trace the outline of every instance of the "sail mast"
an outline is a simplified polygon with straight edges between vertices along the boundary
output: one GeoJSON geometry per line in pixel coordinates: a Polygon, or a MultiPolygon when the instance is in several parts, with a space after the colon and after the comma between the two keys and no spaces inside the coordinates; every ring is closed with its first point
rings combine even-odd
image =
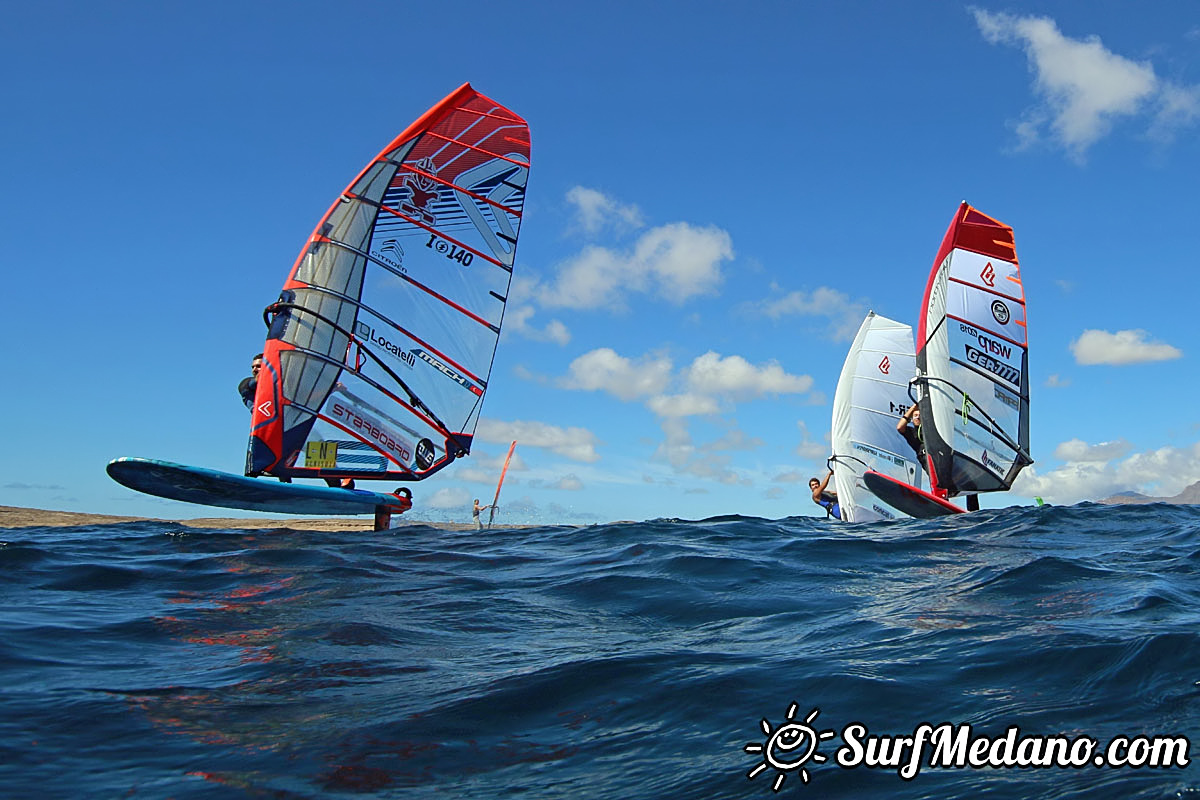
{"type": "Polygon", "coordinates": [[[490,509],[488,527],[490,529],[493,521],[498,501],[507,470],[517,442],[514,440],[510,445],[501,471],[494,498],[490,509]]]}

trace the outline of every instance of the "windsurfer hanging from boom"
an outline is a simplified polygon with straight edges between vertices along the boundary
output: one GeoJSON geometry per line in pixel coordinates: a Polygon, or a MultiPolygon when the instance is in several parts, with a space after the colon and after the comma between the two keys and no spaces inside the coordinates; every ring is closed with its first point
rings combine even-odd
{"type": "MultiPolygon", "coordinates": [[[[904,438],[913,450],[920,465],[928,475],[929,470],[928,459],[921,427],[919,406],[914,402],[897,423],[897,430],[904,438]],[[914,426],[910,428],[909,422],[914,426]]],[[[969,494],[966,501],[968,511],[979,511],[978,495],[974,494],[969,494]]]]}

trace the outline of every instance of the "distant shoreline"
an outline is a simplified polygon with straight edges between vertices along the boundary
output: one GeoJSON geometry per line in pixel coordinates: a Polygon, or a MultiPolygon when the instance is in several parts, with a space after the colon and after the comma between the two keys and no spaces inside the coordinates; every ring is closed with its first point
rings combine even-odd
{"type": "MultiPolygon", "coordinates": [[[[166,519],[150,517],[122,516],[58,511],[0,505],[0,528],[56,527],[108,525],[135,522],[157,522],[178,523],[189,527],[215,529],[260,529],[283,528],[302,530],[339,532],[372,531],[373,521],[370,516],[354,517],[249,518],[221,518],[211,517],[187,519],[166,519]]],[[[397,515],[392,520],[393,526],[422,525],[449,531],[476,531],[475,523],[457,523],[433,522],[397,515]]],[[[494,525],[493,528],[522,527],[511,525],[494,525]]]]}

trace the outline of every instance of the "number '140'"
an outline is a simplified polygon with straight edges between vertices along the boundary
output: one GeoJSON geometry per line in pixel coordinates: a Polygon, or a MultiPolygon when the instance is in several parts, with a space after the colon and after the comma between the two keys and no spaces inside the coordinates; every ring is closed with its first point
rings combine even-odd
{"type": "Polygon", "coordinates": [[[465,249],[456,246],[442,239],[438,238],[436,234],[431,234],[426,246],[447,257],[447,258],[458,262],[465,267],[470,265],[473,259],[473,254],[465,249]]]}

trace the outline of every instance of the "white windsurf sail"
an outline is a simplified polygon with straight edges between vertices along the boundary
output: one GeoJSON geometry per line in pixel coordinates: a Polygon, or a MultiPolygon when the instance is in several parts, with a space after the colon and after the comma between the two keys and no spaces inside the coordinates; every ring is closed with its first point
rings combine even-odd
{"type": "Polygon", "coordinates": [[[246,475],[421,480],[469,452],[489,377],[509,291],[529,169],[530,137],[526,121],[465,84],[417,120],[378,155],[346,189],[317,226],[284,283],[279,301],[267,309],[270,325],[253,411],[246,475]]]}
{"type": "Polygon", "coordinates": [[[916,383],[924,439],[928,454],[931,491],[941,497],[1008,490],[1023,467],[1033,463],[1029,455],[1029,378],[1025,296],[1020,276],[1012,228],[963,203],[957,212],[938,251],[925,292],[917,336],[916,383]]]}
{"type": "Polygon", "coordinates": [[[830,461],[843,520],[857,522],[903,518],[907,515],[884,502],[869,491],[862,481],[863,474],[870,470],[920,488],[921,472],[914,453],[895,427],[911,403],[908,391],[910,378],[916,373],[912,327],[872,313],[868,313],[851,346],[838,381],[833,406],[832,439],[833,454],[830,461]]]}

